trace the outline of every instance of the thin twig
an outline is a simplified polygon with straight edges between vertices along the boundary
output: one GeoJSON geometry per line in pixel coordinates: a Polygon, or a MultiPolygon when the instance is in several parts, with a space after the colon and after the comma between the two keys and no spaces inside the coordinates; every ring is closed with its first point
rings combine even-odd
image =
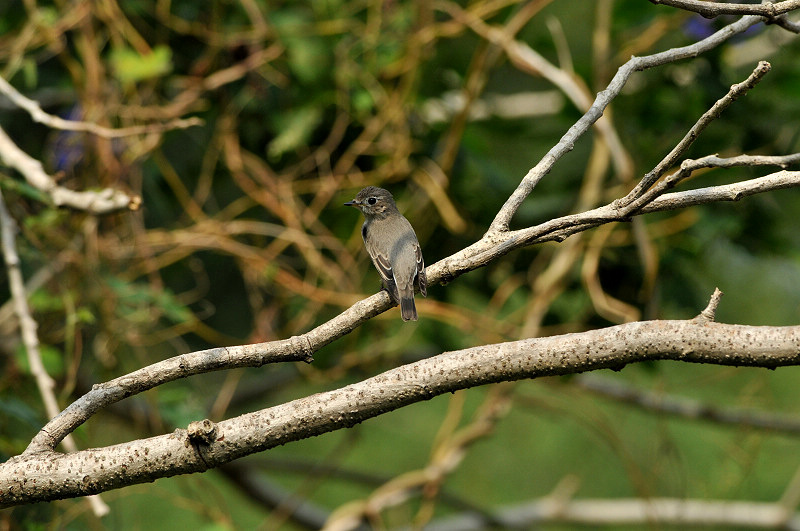
{"type": "Polygon", "coordinates": [[[45,112],[37,102],[26,97],[20,93],[2,77],[0,77],[0,92],[6,96],[17,106],[27,111],[35,122],[44,124],[54,129],[83,132],[87,132],[103,138],[116,138],[137,135],[157,133],[178,129],[185,129],[204,124],[202,119],[195,117],[184,119],[176,119],[161,123],[153,123],[145,125],[120,128],[110,128],[91,122],[68,120],[45,112]]]}
{"type": "Polygon", "coordinates": [[[0,159],[6,166],[16,169],[26,180],[31,185],[48,195],[56,206],[64,206],[86,211],[95,214],[104,214],[126,209],[134,210],[138,209],[141,203],[141,198],[137,196],[131,196],[119,190],[108,188],[98,191],[73,191],[56,184],[55,179],[46,173],[40,161],[31,157],[19,148],[0,127],[0,159]]]}
{"type": "Polygon", "coordinates": [[[761,16],[746,16],[698,42],[684,47],[676,48],[644,57],[633,57],[619,69],[605,90],[599,92],[590,108],[567,132],[559,141],[541,160],[537,165],[528,172],[497,214],[490,226],[488,233],[507,231],[510,221],[522,203],[542,178],[549,173],[557,161],[572,149],[576,141],[603,115],[603,111],[621,91],[633,73],[680,60],[696,56],[717,46],[734,35],[742,32],[761,21],[761,16]]]}
{"type": "MultiPolygon", "coordinates": [[[[29,366],[31,373],[34,377],[48,417],[52,418],[58,415],[60,409],[54,391],[55,383],[46,370],[42,361],[37,332],[37,324],[31,314],[27,301],[27,295],[20,266],[20,261],[16,248],[16,238],[17,226],[6,207],[2,192],[0,190],[0,243],[2,247],[2,252],[6,265],[9,285],[16,315],[18,319],[23,343],[25,347],[29,366]]],[[[88,501],[95,515],[99,517],[107,514],[110,510],[100,497],[95,495],[89,497],[88,501]]],[[[67,436],[63,440],[64,447],[71,452],[77,451],[77,446],[71,436],[67,436]]]]}
{"type": "Polygon", "coordinates": [[[698,401],[635,388],[623,383],[593,376],[583,375],[571,380],[582,389],[601,396],[636,406],[643,409],[689,419],[701,420],[738,427],[750,427],[762,430],[795,435],[800,435],[800,417],[776,414],[768,411],[715,406],[698,401]]]}
{"type": "Polygon", "coordinates": [[[311,362],[314,348],[307,337],[295,337],[286,340],[257,344],[215,348],[181,355],[156,363],[102,384],[98,384],[52,419],[31,441],[24,453],[33,453],[51,450],[69,433],[88,419],[97,411],[127,397],[143,392],[168,382],[194,375],[240,367],[258,367],[270,363],[301,361],[311,362]]]}
{"type": "Polygon", "coordinates": [[[754,87],[771,69],[770,63],[761,60],[745,81],[732,86],[727,94],[714,103],[712,107],[701,116],[678,143],[651,171],[647,173],[632,191],[617,202],[620,207],[629,207],[634,210],[640,206],[649,202],[657,195],[663,192],[664,188],[651,190],[648,194],[646,191],[671,167],[675,164],[680,157],[694,142],[702,131],[715,119],[719,117],[723,110],[754,87]]]}

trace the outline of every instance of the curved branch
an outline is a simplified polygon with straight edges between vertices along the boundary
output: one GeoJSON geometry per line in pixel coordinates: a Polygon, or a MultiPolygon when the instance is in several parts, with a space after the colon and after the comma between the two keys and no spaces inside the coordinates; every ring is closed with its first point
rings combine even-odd
{"type": "Polygon", "coordinates": [[[94,385],[90,391],[71,404],[43,427],[32,440],[23,454],[37,453],[54,449],[65,437],[99,410],[123,399],[148,390],[168,382],[194,375],[225,369],[241,367],[259,367],[269,363],[300,361],[313,362],[312,352],[323,345],[312,346],[306,338],[296,336],[286,340],[239,346],[215,348],[178,356],[156,363],[105,383],[94,385]]]}
{"type": "Polygon", "coordinates": [[[691,320],[636,322],[593,331],[482,346],[450,352],[393,369],[361,382],[220,422],[216,426],[216,439],[207,444],[189,439],[186,430],[103,448],[85,450],[66,455],[51,451],[29,452],[0,465],[0,507],[91,494],[180,474],[203,471],[244,456],[298,440],[349,427],[392,410],[461,389],[497,382],[585,372],[605,368],[620,369],[627,364],[648,360],[671,360],[699,363],[772,368],[800,364],[800,327],[763,327],[721,324],[691,320]]]}

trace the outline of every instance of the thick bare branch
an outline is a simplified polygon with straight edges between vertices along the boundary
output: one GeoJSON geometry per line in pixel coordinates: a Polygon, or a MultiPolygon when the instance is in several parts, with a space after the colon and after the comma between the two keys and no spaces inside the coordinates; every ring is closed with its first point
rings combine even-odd
{"type": "Polygon", "coordinates": [[[209,444],[191,443],[185,430],[176,430],[172,434],[64,455],[52,451],[28,452],[0,465],[0,507],[10,505],[85,495],[180,474],[203,471],[240,457],[298,440],[351,426],[389,411],[452,391],[490,383],[553,375],[578,373],[604,368],[620,368],[639,361],[668,359],[700,363],[771,368],[800,364],[800,327],[757,327],[714,323],[700,324],[692,320],[637,322],[594,331],[481,346],[446,353],[397,368],[344,388],[314,395],[217,423],[217,439],[209,444]]]}

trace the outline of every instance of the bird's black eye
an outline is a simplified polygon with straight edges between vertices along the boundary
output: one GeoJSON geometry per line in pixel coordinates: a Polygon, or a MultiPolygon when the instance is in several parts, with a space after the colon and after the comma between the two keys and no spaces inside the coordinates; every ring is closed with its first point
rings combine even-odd
{"type": "Polygon", "coordinates": [[[374,197],[369,197],[367,201],[369,205],[375,205],[377,201],[378,200],[374,197]]]}

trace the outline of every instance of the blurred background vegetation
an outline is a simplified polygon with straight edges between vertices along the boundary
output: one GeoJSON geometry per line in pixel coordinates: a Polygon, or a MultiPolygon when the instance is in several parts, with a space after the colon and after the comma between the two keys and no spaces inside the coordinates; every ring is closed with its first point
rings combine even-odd
{"type": "MultiPolygon", "coordinates": [[[[387,187],[416,229],[429,265],[477,240],[522,177],[583,113],[546,78],[519,69],[479,33],[476,21],[507,30],[566,72],[591,100],[627,58],[691,43],[723,24],[638,0],[417,2],[395,0],[225,1],[156,0],[14,1],[0,3],[0,75],[53,114],[118,127],[196,116],[205,122],[198,127],[110,140],[44,127],[5,99],[0,99],[0,124],[16,142],[70,189],[119,188],[142,196],[142,209],[99,217],[54,207],[12,171],[0,167],[0,187],[22,230],[17,240],[48,370],[57,381],[61,407],[98,383],[172,356],[208,347],[266,341],[306,332],[379,288],[379,279],[361,245],[359,212],[340,206],[366,184],[387,187]]],[[[742,425],[719,425],[637,408],[588,388],[583,378],[552,378],[469,390],[411,406],[355,427],[249,457],[227,468],[104,493],[112,512],[99,520],[80,499],[0,510],[3,528],[22,529],[306,528],[342,505],[399,487],[399,478],[418,488],[372,516],[374,525],[418,525],[467,510],[484,511],[537,499],[566,484],[576,498],[675,497],[776,501],[800,466],[797,434],[742,425]],[[411,472],[439,463],[448,470],[435,481],[417,481],[411,472]],[[292,515],[297,507],[316,508],[301,519],[292,515]]],[[[787,325],[800,321],[800,195],[793,189],[728,203],[654,215],[511,254],[418,299],[419,323],[402,323],[394,308],[315,354],[315,363],[230,371],[171,383],[102,412],[75,433],[80,447],[101,446],[167,432],[202,418],[221,419],[354,382],[403,363],[453,349],[525,337],[585,330],[638,319],[686,319],[700,312],[716,285],[726,292],[717,319],[727,323],[787,325]]],[[[600,136],[583,137],[526,201],[512,225],[522,227],[619,198],[666,154],[703,112],[764,58],[774,65],[766,79],[704,132],[688,155],[785,154],[800,151],[800,44],[781,28],[761,25],[705,56],[637,74],[608,110],[626,152],[612,154],[600,136]]],[[[593,376],[649,394],[693,398],[708,406],[797,415],[798,373],[653,362],[593,376]]],[[[47,419],[26,363],[4,273],[0,279],[0,460],[19,453],[47,419]]],[[[702,173],[683,187],[728,183],[767,173],[745,168],[702,173]]]]}

